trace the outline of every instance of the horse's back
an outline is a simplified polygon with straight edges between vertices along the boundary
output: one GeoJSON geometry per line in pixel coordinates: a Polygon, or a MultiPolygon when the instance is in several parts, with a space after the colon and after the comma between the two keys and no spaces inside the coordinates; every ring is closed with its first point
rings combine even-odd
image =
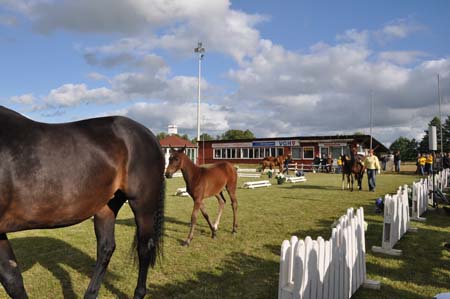
{"type": "Polygon", "coordinates": [[[131,186],[140,185],[139,176],[144,174],[147,182],[152,182],[152,174],[157,178],[162,177],[164,162],[163,154],[155,137],[148,129],[130,119],[122,117],[104,117],[62,124],[46,124],[33,121],[5,108],[0,108],[0,158],[2,162],[0,169],[0,232],[12,231],[30,228],[40,228],[64,226],[77,223],[93,215],[109,201],[119,189],[126,192],[131,186]]]}

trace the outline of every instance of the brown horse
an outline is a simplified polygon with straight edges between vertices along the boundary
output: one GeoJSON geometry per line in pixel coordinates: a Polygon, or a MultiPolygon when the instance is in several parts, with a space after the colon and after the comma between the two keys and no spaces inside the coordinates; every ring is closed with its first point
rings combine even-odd
{"type": "Polygon", "coordinates": [[[358,190],[362,190],[362,181],[365,169],[363,161],[364,161],[364,156],[356,154],[354,151],[352,151],[350,157],[343,155],[341,157],[342,163],[342,189],[345,190],[345,178],[347,178],[347,188],[353,191],[354,180],[356,180],[358,184],[358,190]]]}
{"type": "Polygon", "coordinates": [[[188,246],[192,240],[199,210],[207,221],[212,233],[212,238],[215,238],[224,206],[226,201],[222,191],[225,187],[231,199],[231,203],[233,210],[233,225],[232,232],[237,233],[237,209],[238,205],[235,193],[237,185],[237,171],[231,163],[225,161],[214,164],[208,168],[196,166],[184,153],[185,148],[178,150],[170,149],[169,165],[167,166],[165,174],[167,178],[171,178],[176,171],[181,170],[184,179],[186,183],[186,190],[194,201],[194,205],[191,217],[191,224],[188,236],[182,245],[188,246]],[[217,199],[219,204],[219,209],[216,221],[212,224],[207,213],[205,208],[204,199],[214,195],[217,199]]]}
{"type": "Polygon", "coordinates": [[[271,170],[276,166],[277,158],[272,156],[267,156],[269,157],[265,157],[260,163],[262,166],[262,172],[264,172],[266,168],[269,168],[271,170]]]}
{"type": "MultiPolygon", "coordinates": [[[[90,283],[84,296],[85,299],[97,298],[102,278],[115,248],[114,225],[119,210],[127,199],[134,214],[137,227],[136,236],[139,261],[139,276],[133,299],[144,299],[147,287],[147,274],[149,265],[154,266],[162,242],[164,213],[164,157],[157,139],[147,128],[129,119],[122,117],[105,117],[63,124],[47,124],[35,122],[13,111],[0,106],[0,280],[9,296],[15,299],[28,299],[17,263],[6,233],[31,229],[54,228],[72,225],[94,216],[94,226],[97,239],[97,260],[90,283]]],[[[48,294],[48,297],[60,297],[55,294],[48,294]]]]}

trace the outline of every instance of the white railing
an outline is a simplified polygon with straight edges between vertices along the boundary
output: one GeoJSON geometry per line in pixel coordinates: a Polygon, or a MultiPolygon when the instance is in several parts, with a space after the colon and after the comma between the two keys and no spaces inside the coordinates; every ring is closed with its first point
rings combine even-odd
{"type": "Polygon", "coordinates": [[[402,237],[407,231],[413,231],[415,230],[409,227],[409,221],[408,188],[406,184],[404,187],[399,187],[396,195],[386,195],[384,202],[384,215],[383,226],[382,243],[381,247],[375,246],[372,247],[372,251],[392,255],[401,255],[402,251],[394,248],[394,246],[402,237]]]}
{"type": "Polygon", "coordinates": [[[428,179],[422,179],[418,182],[414,182],[412,186],[412,199],[411,216],[411,220],[423,221],[427,220],[420,216],[427,211],[428,203],[429,190],[428,179]]]}
{"type": "Polygon", "coordinates": [[[289,240],[283,241],[281,248],[279,286],[278,299],[305,299],[350,298],[361,285],[365,284],[369,287],[380,288],[379,282],[370,281],[366,278],[364,215],[363,208],[359,208],[355,213],[352,208],[347,210],[347,214],[340,218],[336,227],[332,229],[331,239],[325,241],[322,237],[312,240],[309,236],[302,240],[294,236],[289,240]]]}

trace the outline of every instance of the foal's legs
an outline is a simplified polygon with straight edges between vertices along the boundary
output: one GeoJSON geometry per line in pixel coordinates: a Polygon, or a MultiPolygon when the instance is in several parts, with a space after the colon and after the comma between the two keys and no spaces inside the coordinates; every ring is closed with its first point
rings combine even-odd
{"type": "Polygon", "coordinates": [[[238,204],[235,192],[236,192],[236,182],[231,182],[227,184],[226,188],[231,200],[231,203],[233,211],[233,224],[232,233],[237,233],[237,226],[238,228],[237,219],[237,212],[238,204]]]}
{"type": "Polygon", "coordinates": [[[202,204],[203,199],[201,198],[194,198],[194,203],[193,210],[191,216],[191,221],[190,230],[187,238],[184,242],[183,245],[188,247],[193,238],[194,231],[196,224],[199,210],[202,208],[203,202],[202,204]]]}
{"type": "Polygon", "coordinates": [[[86,299],[93,299],[97,298],[101,282],[103,278],[115,248],[114,225],[117,214],[125,199],[118,196],[116,196],[94,216],[94,225],[97,242],[97,260],[90,283],[84,297],[86,299]]]}
{"type": "Polygon", "coordinates": [[[7,238],[6,234],[0,234],[0,281],[3,286],[10,297],[14,299],[27,299],[28,297],[24,288],[23,284],[23,280],[17,264],[17,262],[9,242],[7,238]]]}
{"type": "Polygon", "coordinates": [[[213,226],[215,231],[217,231],[220,221],[221,217],[225,204],[226,201],[224,197],[222,192],[221,191],[219,195],[216,195],[216,197],[218,201],[219,206],[218,213],[216,220],[213,226]]]}

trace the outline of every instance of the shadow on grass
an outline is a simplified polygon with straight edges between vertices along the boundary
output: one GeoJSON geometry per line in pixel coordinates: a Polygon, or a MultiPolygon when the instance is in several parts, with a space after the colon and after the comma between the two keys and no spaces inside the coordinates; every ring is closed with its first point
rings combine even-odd
{"type": "Polygon", "coordinates": [[[370,299],[374,298],[381,299],[391,299],[396,298],[401,299],[405,298],[412,299],[430,299],[430,297],[417,294],[417,293],[399,289],[382,283],[380,290],[374,290],[361,287],[357,291],[351,298],[354,299],[370,299]]]}
{"type": "Polygon", "coordinates": [[[148,291],[152,298],[166,298],[179,299],[184,298],[188,299],[203,298],[213,299],[216,298],[247,298],[258,299],[277,298],[278,279],[279,263],[238,252],[235,252],[227,256],[222,266],[215,269],[215,271],[208,272],[200,271],[195,274],[195,279],[188,280],[183,282],[168,283],[161,286],[151,285],[148,291]]]}
{"type": "MultiPolygon", "coordinates": [[[[71,279],[69,273],[61,265],[65,265],[90,278],[96,261],[82,251],[61,240],[47,237],[26,237],[11,239],[10,241],[14,250],[21,272],[26,271],[31,268],[37,263],[47,269],[55,278],[59,280],[63,294],[63,298],[68,299],[74,299],[79,298],[74,291],[71,279]]],[[[114,280],[117,276],[109,272],[103,279],[102,284],[119,299],[130,297],[115,288],[110,280],[114,280]]],[[[59,298],[58,294],[54,294],[55,298],[59,298]]],[[[27,282],[23,281],[26,289],[27,282]]],[[[95,239],[91,242],[96,242],[95,239]]],[[[45,283],[43,280],[41,283],[45,283]]]]}

